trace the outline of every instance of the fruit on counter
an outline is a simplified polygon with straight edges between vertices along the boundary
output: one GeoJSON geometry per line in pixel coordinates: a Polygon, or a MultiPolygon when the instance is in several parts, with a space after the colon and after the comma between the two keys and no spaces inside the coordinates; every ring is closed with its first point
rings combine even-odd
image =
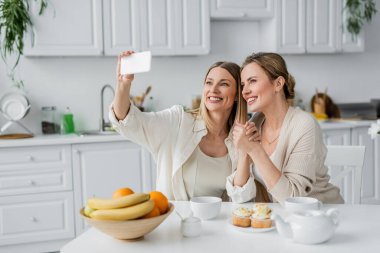
{"type": "Polygon", "coordinates": [[[141,203],[135,205],[122,208],[110,209],[96,210],[90,213],[90,217],[95,219],[102,220],[130,220],[139,218],[151,212],[155,205],[153,201],[152,200],[148,200],[141,203]]]}
{"type": "Polygon", "coordinates": [[[155,202],[155,206],[157,206],[160,212],[160,214],[162,214],[166,213],[167,210],[169,205],[169,202],[167,198],[162,192],[156,191],[152,191],[148,194],[150,195],[150,199],[154,201],[155,202]]]}
{"type": "Polygon", "coordinates": [[[161,215],[159,208],[157,206],[153,206],[155,207],[147,214],[142,217],[143,219],[148,218],[156,217],[157,216],[161,215]]]}
{"type": "Polygon", "coordinates": [[[86,205],[84,209],[84,214],[88,217],[90,217],[90,214],[94,211],[96,210],[92,208],[87,205],[86,205]]]}
{"type": "Polygon", "coordinates": [[[102,210],[107,209],[111,209],[122,208],[132,206],[140,203],[149,200],[150,196],[149,194],[141,193],[134,193],[129,195],[120,197],[118,198],[110,199],[98,198],[96,197],[88,199],[87,205],[91,208],[94,209],[98,209],[102,210]]]}
{"type": "Polygon", "coordinates": [[[112,198],[117,198],[125,196],[127,196],[134,193],[135,192],[131,189],[127,187],[125,188],[120,188],[113,192],[112,198]]]}

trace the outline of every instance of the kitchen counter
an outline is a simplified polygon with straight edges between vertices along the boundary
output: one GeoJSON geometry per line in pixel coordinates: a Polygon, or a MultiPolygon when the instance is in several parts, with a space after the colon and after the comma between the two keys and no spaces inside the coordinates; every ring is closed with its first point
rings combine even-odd
{"type": "Polygon", "coordinates": [[[57,134],[47,135],[37,135],[31,138],[19,139],[4,139],[0,140],[0,148],[7,147],[15,147],[30,146],[53,145],[68,144],[91,143],[99,142],[120,141],[125,141],[126,139],[117,133],[112,134],[94,135],[79,135],[75,134],[61,135],[57,134]]]}
{"type": "Polygon", "coordinates": [[[376,122],[375,121],[367,120],[356,120],[358,121],[352,120],[327,120],[325,121],[319,121],[319,125],[320,124],[322,130],[339,129],[351,128],[362,127],[370,127],[371,124],[376,122]]]}

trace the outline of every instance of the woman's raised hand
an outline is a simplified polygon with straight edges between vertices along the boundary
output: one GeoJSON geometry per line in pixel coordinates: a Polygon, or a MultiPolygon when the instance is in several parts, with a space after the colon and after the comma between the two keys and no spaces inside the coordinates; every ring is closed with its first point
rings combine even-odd
{"type": "Polygon", "coordinates": [[[245,125],[246,135],[249,136],[249,141],[260,142],[261,142],[261,136],[255,124],[256,123],[251,122],[247,122],[245,125]]]}
{"type": "Polygon", "coordinates": [[[253,144],[260,141],[260,134],[259,134],[255,125],[253,122],[247,122],[244,124],[240,124],[242,123],[235,122],[235,124],[233,130],[233,140],[234,144],[237,149],[246,153],[249,151],[253,144]]]}
{"type": "Polygon", "coordinates": [[[134,53],[134,51],[126,51],[119,54],[118,59],[116,76],[118,81],[119,85],[130,84],[133,80],[135,75],[131,74],[122,75],[120,71],[121,69],[121,58],[123,57],[127,57],[134,53]]]}

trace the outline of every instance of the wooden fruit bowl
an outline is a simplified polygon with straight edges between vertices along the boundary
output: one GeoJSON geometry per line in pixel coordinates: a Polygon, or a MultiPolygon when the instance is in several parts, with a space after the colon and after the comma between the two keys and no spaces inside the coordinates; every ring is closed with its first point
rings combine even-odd
{"type": "Polygon", "coordinates": [[[171,214],[174,209],[174,205],[169,202],[169,207],[166,213],[156,217],[141,219],[123,221],[103,220],[98,220],[90,218],[84,215],[84,207],[80,211],[81,216],[92,226],[106,234],[117,239],[130,240],[137,240],[142,239],[144,235],[152,231],[158,226],[171,214]]]}

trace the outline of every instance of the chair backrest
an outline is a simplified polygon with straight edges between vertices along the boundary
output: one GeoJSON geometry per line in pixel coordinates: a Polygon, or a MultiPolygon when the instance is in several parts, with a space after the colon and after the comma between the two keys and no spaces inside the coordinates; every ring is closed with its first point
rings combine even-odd
{"type": "Polygon", "coordinates": [[[329,169],[331,173],[335,169],[339,169],[338,173],[332,175],[331,180],[333,184],[337,185],[343,178],[347,176],[352,172],[352,204],[360,204],[361,194],[362,175],[362,171],[364,160],[365,150],[365,146],[331,146],[327,145],[327,154],[325,164],[329,169]]]}

